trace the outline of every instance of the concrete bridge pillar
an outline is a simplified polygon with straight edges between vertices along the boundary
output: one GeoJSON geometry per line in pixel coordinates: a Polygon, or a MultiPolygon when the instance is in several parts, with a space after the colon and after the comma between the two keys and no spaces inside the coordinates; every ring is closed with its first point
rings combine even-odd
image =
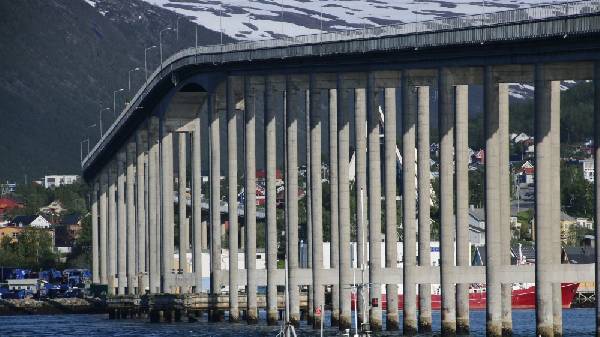
{"type": "Polygon", "coordinates": [[[244,212],[246,236],[246,255],[247,287],[246,291],[247,297],[247,313],[246,318],[249,324],[257,323],[258,319],[257,298],[256,263],[256,147],[255,143],[256,133],[256,115],[257,111],[262,105],[263,92],[264,84],[260,81],[264,78],[254,77],[246,77],[244,80],[244,116],[245,124],[244,135],[245,155],[244,159],[245,165],[245,184],[244,188],[245,196],[245,212],[244,212]]]}
{"type": "MultiPolygon", "coordinates": [[[[397,133],[396,129],[397,111],[396,98],[397,92],[395,87],[385,87],[384,98],[384,171],[385,215],[385,264],[386,268],[397,268],[397,210],[396,197],[397,193],[396,186],[397,162],[396,149],[397,149],[396,138],[397,133]]],[[[398,305],[398,285],[394,283],[386,285],[387,312],[386,313],[386,330],[398,330],[399,326],[398,305]]]]}
{"type": "Polygon", "coordinates": [[[349,287],[352,282],[352,267],[350,259],[350,242],[351,238],[350,233],[350,193],[349,170],[350,159],[349,156],[350,114],[352,95],[351,89],[341,87],[343,78],[339,75],[336,95],[338,103],[337,118],[338,131],[337,135],[338,153],[338,195],[339,219],[338,223],[339,243],[339,299],[340,303],[339,328],[342,331],[351,327],[351,292],[349,287]]]}
{"type": "Polygon", "coordinates": [[[108,294],[115,295],[115,282],[117,266],[117,221],[117,206],[116,202],[117,184],[117,175],[116,164],[112,162],[109,169],[108,205],[108,238],[107,242],[108,258],[108,294]]]}
{"type": "Polygon", "coordinates": [[[171,283],[173,270],[174,250],[174,195],[173,180],[174,176],[173,167],[173,132],[166,126],[166,120],[163,120],[161,130],[160,158],[161,162],[160,168],[161,174],[161,192],[162,196],[161,203],[161,280],[161,292],[168,293],[172,291],[172,285],[171,283]]]}
{"type": "Polygon", "coordinates": [[[309,112],[310,124],[310,132],[309,136],[310,144],[310,178],[311,198],[309,201],[311,205],[312,225],[312,274],[313,307],[309,308],[313,315],[313,327],[319,329],[324,312],[319,315],[314,314],[319,308],[325,304],[324,289],[324,285],[322,276],[323,266],[323,223],[322,216],[323,212],[322,193],[321,160],[321,127],[322,123],[321,118],[328,112],[329,96],[326,79],[320,76],[312,75],[310,81],[310,107],[309,112]]]}
{"type": "Polygon", "coordinates": [[[149,249],[148,253],[149,257],[148,261],[149,281],[149,287],[150,293],[160,293],[160,250],[159,239],[160,235],[159,230],[159,215],[158,211],[160,208],[159,169],[159,122],[157,117],[150,117],[149,121],[148,144],[149,142],[148,165],[148,233],[149,249]]]}
{"type": "MultiPolygon", "coordinates": [[[[199,113],[193,118],[193,130],[191,136],[192,152],[191,150],[192,160],[192,210],[193,246],[192,244],[193,259],[193,271],[195,275],[195,281],[194,292],[199,293],[202,287],[202,239],[206,239],[205,234],[202,230],[202,215],[201,194],[202,190],[201,163],[201,127],[199,113]]],[[[201,113],[206,111],[206,109],[201,109],[201,113]]]]}
{"type": "Polygon", "coordinates": [[[220,139],[219,113],[217,107],[217,94],[211,92],[208,97],[208,106],[210,126],[210,134],[209,138],[210,146],[210,171],[209,175],[210,189],[210,262],[211,260],[210,286],[211,302],[212,306],[210,316],[210,321],[221,321],[223,317],[222,311],[216,308],[216,296],[220,293],[221,281],[220,277],[221,269],[221,225],[220,202],[220,139]]]}
{"type": "MultiPolygon", "coordinates": [[[[337,99],[339,91],[335,88],[329,90],[328,94],[329,98],[329,108],[328,112],[329,122],[329,172],[330,194],[330,269],[339,269],[339,204],[338,183],[339,179],[338,168],[338,146],[337,142],[338,124],[338,103],[337,99]]],[[[331,326],[337,326],[339,322],[340,308],[340,293],[339,272],[337,272],[331,290],[332,309],[331,316],[331,326]]]]}
{"type": "MultiPolygon", "coordinates": [[[[508,83],[499,83],[498,87],[499,91],[499,157],[500,165],[499,172],[500,194],[501,244],[500,248],[501,260],[501,264],[505,266],[511,264],[510,247],[510,242],[512,236],[510,222],[510,194],[511,180],[509,168],[509,87],[508,83]]],[[[512,336],[512,283],[503,283],[501,286],[501,302],[502,310],[501,314],[502,326],[502,336],[512,336]]]]}
{"type": "Polygon", "coordinates": [[[559,116],[559,106],[552,103],[552,98],[560,94],[560,86],[546,79],[543,65],[535,64],[535,94],[534,98],[535,120],[535,140],[536,172],[535,176],[536,202],[535,219],[536,229],[535,233],[536,247],[536,301],[537,335],[545,337],[554,335],[553,318],[552,284],[548,281],[553,273],[552,264],[555,260],[552,255],[553,246],[552,239],[552,222],[554,218],[552,207],[556,206],[552,195],[555,191],[552,180],[554,176],[551,170],[559,168],[553,166],[553,160],[552,147],[558,122],[551,121],[559,116]]]}
{"type": "Polygon", "coordinates": [[[306,92],[300,89],[300,83],[302,79],[289,76],[286,79],[286,165],[285,164],[286,176],[287,236],[288,280],[290,316],[291,324],[298,325],[300,320],[299,293],[299,286],[297,275],[299,265],[298,257],[299,253],[298,248],[298,117],[302,109],[304,109],[306,100],[306,92]]]}
{"type": "MultiPolygon", "coordinates": [[[[459,266],[469,266],[470,262],[469,258],[470,254],[469,235],[469,189],[468,166],[469,162],[468,127],[468,85],[458,85],[454,87],[455,101],[455,147],[456,211],[456,264],[459,266]]],[[[457,334],[469,334],[469,284],[461,283],[456,285],[457,323],[457,334]]]]}
{"type": "Polygon", "coordinates": [[[266,227],[267,281],[267,321],[269,325],[276,325],[278,319],[277,296],[277,286],[274,279],[277,268],[277,216],[276,211],[277,201],[276,180],[277,134],[277,115],[283,112],[284,103],[283,100],[283,88],[282,78],[265,77],[265,84],[264,100],[265,104],[265,138],[266,182],[266,227]]]}
{"type": "Polygon", "coordinates": [[[368,152],[368,191],[369,199],[368,211],[369,272],[369,279],[371,284],[369,301],[371,302],[369,317],[370,327],[372,331],[378,331],[382,329],[381,295],[381,284],[380,280],[381,266],[381,216],[382,212],[381,201],[381,165],[380,142],[380,109],[383,105],[385,92],[376,78],[377,74],[371,72],[368,77],[367,90],[367,118],[368,152]]]}
{"type": "Polygon", "coordinates": [[[99,248],[100,284],[107,284],[108,280],[108,245],[107,241],[108,231],[108,216],[109,218],[108,209],[108,172],[104,171],[100,176],[99,203],[99,213],[100,217],[99,222],[99,248]]]}
{"type": "MultiPolygon", "coordinates": [[[[431,181],[430,174],[430,127],[429,90],[429,86],[420,86],[418,89],[418,98],[419,102],[417,116],[417,143],[418,153],[417,160],[418,174],[417,178],[418,184],[418,231],[419,265],[422,267],[431,265],[430,235],[431,231],[430,224],[431,181]]],[[[422,333],[427,333],[431,332],[432,324],[431,299],[431,284],[428,283],[424,284],[419,284],[419,306],[418,331],[422,333]]]]}
{"type": "Polygon", "coordinates": [[[148,257],[146,253],[149,240],[147,236],[146,198],[147,182],[147,168],[148,170],[147,160],[148,138],[146,130],[142,129],[137,131],[136,138],[136,151],[137,155],[136,162],[136,222],[137,228],[136,239],[137,255],[136,274],[138,278],[138,294],[144,294],[147,284],[145,284],[144,275],[147,275],[147,265],[148,257]]]}
{"type": "Polygon", "coordinates": [[[237,198],[238,192],[238,174],[237,151],[237,122],[238,114],[236,106],[236,94],[235,86],[237,82],[235,77],[228,77],[227,81],[226,96],[227,122],[227,144],[228,166],[228,188],[229,232],[228,236],[229,250],[229,320],[233,322],[239,321],[238,287],[238,202],[237,198]]]}
{"type": "Polygon", "coordinates": [[[135,172],[136,150],[136,145],[135,141],[131,141],[127,143],[126,152],[126,206],[126,249],[127,255],[126,259],[127,281],[127,294],[134,294],[138,284],[136,272],[136,253],[135,248],[136,244],[136,216],[135,193],[135,172]]]}
{"type": "MultiPolygon", "coordinates": [[[[594,150],[594,170],[595,210],[595,219],[600,219],[600,61],[596,61],[594,64],[593,76],[594,96],[594,150]]],[[[600,295],[600,245],[596,243],[595,250],[595,293],[600,295]]],[[[600,301],[596,299],[596,335],[600,336],[600,301]]],[[[600,226],[595,226],[595,242],[600,243],[600,226]]]]}
{"type": "Polygon", "coordinates": [[[403,117],[402,154],[403,163],[402,172],[402,182],[403,186],[402,199],[403,233],[403,294],[404,298],[403,319],[403,333],[406,335],[414,335],[417,331],[417,318],[415,269],[416,265],[416,216],[415,155],[415,135],[417,110],[426,106],[421,106],[422,101],[429,98],[424,96],[425,91],[420,91],[420,87],[416,87],[410,81],[408,76],[403,76],[402,81],[403,97],[402,95],[403,108],[402,113],[403,117]]]}
{"type": "Polygon", "coordinates": [[[502,331],[501,310],[501,288],[498,278],[498,270],[501,265],[501,214],[499,205],[500,201],[500,150],[500,133],[499,86],[490,65],[484,68],[484,97],[485,131],[486,144],[485,149],[485,200],[486,238],[486,281],[487,303],[487,336],[501,336],[502,331]]]}
{"type": "MultiPolygon", "coordinates": [[[[366,117],[367,103],[366,96],[366,84],[362,78],[357,80],[354,90],[354,116],[355,144],[355,162],[356,182],[355,197],[357,208],[357,214],[356,218],[357,224],[357,267],[360,269],[363,264],[367,266],[367,249],[366,245],[368,236],[367,227],[368,202],[367,177],[367,162],[366,164],[367,146],[366,117]],[[363,206],[361,206],[361,190],[363,206]]],[[[357,310],[359,323],[365,321],[366,317],[363,317],[364,307],[363,298],[369,299],[369,290],[359,288],[357,296],[357,310]]]]}
{"type": "MultiPolygon", "coordinates": [[[[187,258],[187,254],[189,250],[189,226],[187,214],[187,133],[183,132],[178,132],[178,178],[179,222],[179,272],[184,274],[189,273],[187,258]]],[[[188,292],[188,289],[182,289],[182,292],[188,292]]]]}
{"type": "Polygon", "coordinates": [[[446,69],[440,69],[438,75],[438,101],[440,152],[439,164],[440,168],[440,211],[441,215],[440,232],[440,259],[442,304],[441,302],[442,335],[456,335],[456,313],[455,284],[448,278],[450,270],[454,265],[454,244],[455,228],[454,205],[453,153],[454,123],[453,97],[454,91],[446,69]]]}
{"type": "Polygon", "coordinates": [[[125,185],[126,175],[125,169],[126,165],[126,150],[120,150],[117,155],[117,233],[117,248],[118,252],[117,267],[118,289],[118,295],[124,295],[127,284],[126,279],[126,264],[127,242],[126,203],[125,199],[126,197],[125,185]]]}
{"type": "Polygon", "coordinates": [[[98,190],[99,184],[97,180],[92,183],[92,187],[90,192],[91,200],[91,204],[92,236],[92,282],[97,285],[100,281],[99,255],[98,214],[98,190]]]}
{"type": "MultiPolygon", "coordinates": [[[[553,229],[551,234],[552,240],[552,248],[551,255],[553,264],[557,265],[561,265],[561,204],[560,157],[560,98],[561,92],[560,85],[560,81],[551,81],[551,88],[550,104],[551,114],[551,141],[552,143],[551,147],[552,155],[551,159],[552,175],[552,183],[553,191],[550,196],[552,203],[553,220],[549,227],[553,229]]],[[[553,323],[554,337],[562,336],[563,331],[562,326],[562,296],[561,283],[552,283],[553,323]]]]}

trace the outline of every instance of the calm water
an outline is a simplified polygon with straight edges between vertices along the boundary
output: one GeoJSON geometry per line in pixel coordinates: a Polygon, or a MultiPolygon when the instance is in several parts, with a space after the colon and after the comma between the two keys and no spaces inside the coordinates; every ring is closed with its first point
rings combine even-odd
{"type": "MultiPolygon", "coordinates": [[[[6,316],[0,317],[0,337],[11,336],[242,336],[246,337],[273,336],[277,334],[277,327],[270,327],[263,324],[252,326],[242,323],[237,324],[225,323],[206,323],[205,318],[195,323],[153,324],[140,320],[109,320],[107,315],[58,315],[54,316],[6,316]]],[[[569,309],[563,311],[564,336],[593,336],[595,318],[593,309],[569,309]]],[[[535,332],[535,312],[530,310],[513,311],[514,336],[533,336],[535,332]]],[[[485,336],[485,311],[471,311],[472,336],[485,336]]],[[[318,333],[303,324],[298,332],[298,336],[318,336],[318,333]]],[[[332,329],[327,329],[325,336],[340,336],[339,331],[332,329]]],[[[433,313],[434,327],[439,327],[439,311],[433,313]]],[[[397,336],[397,333],[383,333],[378,336],[397,336]]],[[[330,320],[326,316],[326,324],[330,320]]]]}

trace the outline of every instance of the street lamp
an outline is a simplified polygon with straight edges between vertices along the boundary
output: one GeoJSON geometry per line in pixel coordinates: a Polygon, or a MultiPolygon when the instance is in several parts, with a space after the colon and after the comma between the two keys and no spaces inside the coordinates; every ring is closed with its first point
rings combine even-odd
{"type": "Polygon", "coordinates": [[[159,44],[160,54],[161,70],[162,72],[163,66],[163,59],[162,42],[162,33],[166,31],[173,30],[169,27],[167,27],[159,32],[159,44]]]}
{"type": "Polygon", "coordinates": [[[116,94],[125,90],[122,87],[121,89],[114,91],[113,96],[113,114],[116,119],[116,94]]]}
{"type": "Polygon", "coordinates": [[[128,71],[128,92],[131,93],[131,73],[135,71],[139,71],[141,69],[138,67],[135,68],[128,71]]]}
{"type": "Polygon", "coordinates": [[[84,161],[83,160],[83,143],[87,142],[87,152],[89,155],[89,138],[85,139],[83,139],[80,143],[80,162],[84,161]]]}
{"type": "Polygon", "coordinates": [[[185,18],[182,16],[178,16],[176,22],[176,40],[179,41],[179,21],[181,18],[185,18]]]}
{"type": "Polygon", "coordinates": [[[110,110],[110,108],[104,108],[99,111],[100,116],[99,120],[100,134],[100,138],[102,138],[103,134],[103,122],[102,115],[103,111],[108,110],[110,110]]]}
{"type": "Polygon", "coordinates": [[[147,48],[145,48],[144,55],[144,66],[145,74],[146,82],[148,78],[147,61],[147,52],[152,49],[158,47],[155,45],[152,46],[147,48]]]}

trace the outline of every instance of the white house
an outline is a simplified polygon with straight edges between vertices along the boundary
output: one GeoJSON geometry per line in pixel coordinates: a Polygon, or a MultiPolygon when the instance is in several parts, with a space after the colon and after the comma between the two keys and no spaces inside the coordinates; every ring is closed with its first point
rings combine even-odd
{"type": "Polygon", "coordinates": [[[40,215],[38,215],[30,224],[31,227],[38,228],[49,228],[51,227],[51,223],[42,216],[40,215]]]}
{"type": "Polygon", "coordinates": [[[75,183],[79,178],[79,176],[77,175],[49,175],[44,177],[44,187],[47,188],[57,187],[63,185],[67,185],[75,183]]]}
{"type": "Polygon", "coordinates": [[[590,159],[586,159],[581,161],[583,169],[583,174],[585,179],[589,182],[594,182],[594,171],[595,173],[594,166],[594,160],[595,159],[591,158],[590,159]]]}

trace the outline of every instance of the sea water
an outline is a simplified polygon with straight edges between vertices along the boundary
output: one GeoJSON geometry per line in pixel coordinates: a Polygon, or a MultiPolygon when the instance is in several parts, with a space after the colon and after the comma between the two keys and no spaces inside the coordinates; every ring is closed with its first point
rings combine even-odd
{"type": "MultiPolygon", "coordinates": [[[[107,315],[72,315],[0,316],[0,337],[19,336],[148,336],[240,336],[245,337],[276,336],[280,328],[265,325],[265,312],[260,312],[262,323],[255,325],[249,325],[245,323],[210,323],[206,321],[206,316],[200,318],[197,322],[161,323],[150,323],[146,320],[129,319],[125,320],[109,320],[107,315]]],[[[595,328],[595,309],[564,309],[563,314],[563,326],[564,336],[594,336],[595,328]]],[[[513,310],[513,326],[514,336],[535,336],[535,310],[513,310]]],[[[470,313],[472,336],[485,336],[485,310],[477,310],[470,313]]],[[[319,331],[311,328],[303,322],[297,332],[297,336],[319,336],[319,331]]],[[[433,311],[433,319],[434,335],[439,334],[440,318],[439,311],[433,311]]],[[[335,328],[325,327],[324,336],[341,336],[340,332],[335,328]]],[[[380,332],[372,336],[399,336],[400,332],[380,332]]],[[[326,315],[324,325],[328,326],[330,317],[326,315]]]]}

